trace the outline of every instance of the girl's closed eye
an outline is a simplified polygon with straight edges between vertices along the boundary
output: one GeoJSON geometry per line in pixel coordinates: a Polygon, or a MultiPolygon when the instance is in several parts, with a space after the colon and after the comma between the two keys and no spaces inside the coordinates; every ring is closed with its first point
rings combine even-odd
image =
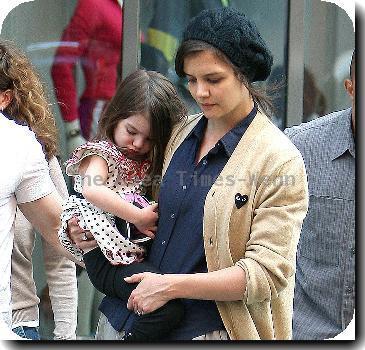
{"type": "Polygon", "coordinates": [[[128,128],[127,129],[128,134],[132,135],[136,135],[136,132],[135,131],[128,128]]]}
{"type": "Polygon", "coordinates": [[[209,78],[211,79],[207,79],[207,82],[211,84],[218,84],[222,79],[221,78],[217,79],[213,79],[209,78]]]}

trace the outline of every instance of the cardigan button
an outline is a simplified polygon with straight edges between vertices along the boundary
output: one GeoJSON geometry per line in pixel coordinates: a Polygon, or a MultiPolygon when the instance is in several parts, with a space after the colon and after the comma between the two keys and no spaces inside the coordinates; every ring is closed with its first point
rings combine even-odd
{"type": "Polygon", "coordinates": [[[209,240],[210,245],[213,245],[213,240],[211,236],[209,240]]]}

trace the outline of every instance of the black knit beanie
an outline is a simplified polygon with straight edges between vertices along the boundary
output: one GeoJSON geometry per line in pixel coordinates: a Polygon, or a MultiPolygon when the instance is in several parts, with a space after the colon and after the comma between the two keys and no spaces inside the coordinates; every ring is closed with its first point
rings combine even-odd
{"type": "Polygon", "coordinates": [[[272,54],[261,37],[257,29],[256,25],[243,14],[232,8],[226,7],[222,8],[210,9],[200,12],[196,17],[192,18],[183,34],[183,42],[189,40],[198,40],[206,42],[223,52],[240,70],[250,82],[266,80],[270,74],[273,61],[272,54]]]}

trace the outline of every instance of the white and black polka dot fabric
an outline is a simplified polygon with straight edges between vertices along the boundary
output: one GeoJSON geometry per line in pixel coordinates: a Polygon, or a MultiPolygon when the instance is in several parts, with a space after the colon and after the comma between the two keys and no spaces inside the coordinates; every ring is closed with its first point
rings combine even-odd
{"type": "MultiPolygon", "coordinates": [[[[77,258],[82,262],[82,251],[72,242],[67,233],[67,222],[74,216],[79,217],[79,225],[83,228],[91,232],[106,258],[114,265],[123,264],[129,264],[133,262],[143,260],[144,253],[144,249],[125,238],[116,228],[113,215],[104,212],[97,207],[80,196],[72,195],[63,206],[63,212],[61,216],[61,228],[59,231],[59,237],[61,244],[77,258]]],[[[129,159],[119,151],[115,145],[110,142],[104,141],[89,142],[76,149],[73,153],[71,158],[66,164],[66,173],[71,176],[75,177],[74,188],[76,192],[81,193],[82,189],[81,177],[78,172],[79,167],[81,160],[90,155],[97,155],[105,159],[108,165],[108,176],[106,182],[107,187],[120,195],[123,199],[128,200],[124,195],[130,193],[141,193],[142,189],[142,182],[148,171],[150,166],[150,160],[137,161],[129,159]]]]}

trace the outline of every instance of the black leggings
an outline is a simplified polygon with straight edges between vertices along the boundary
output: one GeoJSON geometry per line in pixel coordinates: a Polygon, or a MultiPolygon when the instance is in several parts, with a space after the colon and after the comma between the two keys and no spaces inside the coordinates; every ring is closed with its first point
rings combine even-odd
{"type": "MultiPolygon", "coordinates": [[[[147,272],[161,273],[158,269],[152,265],[146,262],[133,263],[129,265],[112,265],[105,257],[99,247],[83,255],[83,257],[88,275],[94,287],[106,295],[112,297],[117,297],[125,301],[127,301],[131,293],[137,285],[136,283],[127,283],[123,279],[136,273],[147,272]]],[[[170,301],[160,308],[153,312],[136,317],[129,335],[125,339],[132,341],[154,341],[161,340],[172,330],[177,327],[183,316],[184,311],[182,303],[178,298],[170,301]]]]}

